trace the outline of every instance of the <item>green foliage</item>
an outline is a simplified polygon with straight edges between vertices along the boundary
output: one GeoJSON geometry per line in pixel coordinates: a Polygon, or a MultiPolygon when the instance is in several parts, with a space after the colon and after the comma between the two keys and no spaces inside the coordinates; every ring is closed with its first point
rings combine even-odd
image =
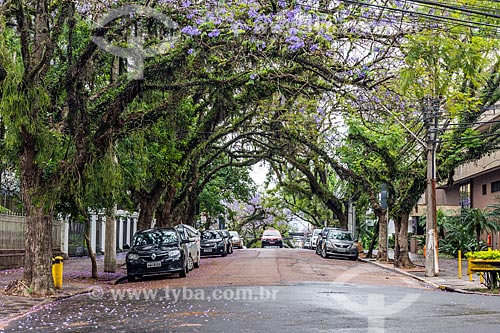
{"type": "Polygon", "coordinates": [[[467,252],[465,255],[466,258],[471,259],[492,260],[500,260],[500,250],[493,250],[489,248],[487,251],[485,251],[467,252]]]}
{"type": "Polygon", "coordinates": [[[77,196],[82,193],[83,207],[87,207],[95,209],[99,209],[104,208],[109,209],[111,208],[122,199],[121,193],[124,193],[123,186],[123,178],[112,147],[110,147],[105,155],[101,158],[95,160],[91,163],[87,164],[84,174],[87,181],[84,183],[85,187],[75,194],[77,196]]]}
{"type": "Polygon", "coordinates": [[[447,216],[444,214],[439,214],[441,223],[440,227],[444,228],[444,238],[440,240],[439,250],[441,252],[456,256],[459,249],[463,252],[480,250],[484,248],[484,243],[480,239],[480,234],[483,230],[488,231],[498,230],[498,225],[484,212],[478,209],[465,209],[460,215],[452,216],[447,216]]]}
{"type": "Polygon", "coordinates": [[[0,213],[5,214],[12,213],[10,210],[2,206],[0,206],[0,213]]]}

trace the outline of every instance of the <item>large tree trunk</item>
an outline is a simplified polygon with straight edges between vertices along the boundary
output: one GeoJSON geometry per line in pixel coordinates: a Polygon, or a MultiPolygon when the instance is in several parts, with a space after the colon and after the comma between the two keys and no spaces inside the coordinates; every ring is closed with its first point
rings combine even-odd
{"type": "Polygon", "coordinates": [[[171,217],[172,204],[174,200],[176,191],[176,187],[172,185],[167,186],[167,190],[163,200],[163,204],[161,207],[161,209],[157,215],[157,222],[158,226],[164,227],[168,225],[171,217]]]}
{"type": "Polygon", "coordinates": [[[31,294],[44,296],[45,295],[53,294],[53,279],[51,274],[52,244],[52,216],[43,213],[43,208],[32,205],[31,202],[26,202],[27,215],[26,220],[25,254],[23,279],[30,290],[31,294]]]}
{"type": "Polygon", "coordinates": [[[106,214],[105,243],[104,268],[104,272],[109,272],[113,273],[116,272],[116,206],[115,208],[106,210],[106,214]]]}
{"type": "Polygon", "coordinates": [[[377,255],[377,260],[383,261],[387,261],[388,259],[387,244],[387,224],[386,211],[385,209],[381,209],[376,211],[377,219],[378,217],[379,231],[379,243],[377,255]]]}
{"type": "Polygon", "coordinates": [[[398,231],[396,235],[398,247],[398,251],[395,251],[394,266],[401,268],[413,268],[414,266],[409,257],[408,244],[408,226],[409,214],[404,213],[397,219],[399,226],[398,231]]]}
{"type": "Polygon", "coordinates": [[[154,217],[154,213],[160,201],[161,196],[165,188],[158,183],[149,193],[144,192],[139,194],[139,199],[140,210],[137,225],[137,230],[143,230],[151,228],[153,219],[154,217]]]}
{"type": "Polygon", "coordinates": [[[394,261],[396,261],[396,258],[399,257],[400,249],[401,245],[399,241],[399,236],[401,224],[401,216],[399,215],[394,218],[394,227],[395,231],[394,238],[394,261]]]}
{"type": "Polygon", "coordinates": [[[377,240],[379,236],[379,221],[377,221],[375,225],[374,232],[374,234],[371,241],[370,246],[367,253],[366,258],[372,258],[373,256],[373,251],[377,240]]]}
{"type": "Polygon", "coordinates": [[[37,166],[35,162],[35,158],[37,150],[35,146],[35,139],[29,134],[23,131],[24,143],[24,150],[21,159],[20,167],[21,171],[21,190],[23,195],[26,212],[25,245],[25,254],[23,280],[25,285],[29,286],[31,294],[42,295],[48,295],[53,293],[53,282],[51,264],[52,250],[51,246],[52,240],[52,204],[50,199],[45,200],[48,195],[46,191],[42,188],[41,171],[37,166]]]}

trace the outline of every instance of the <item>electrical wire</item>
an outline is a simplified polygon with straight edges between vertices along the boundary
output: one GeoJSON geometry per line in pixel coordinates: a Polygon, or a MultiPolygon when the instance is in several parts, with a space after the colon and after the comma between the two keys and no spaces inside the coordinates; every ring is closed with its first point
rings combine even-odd
{"type": "MultiPolygon", "coordinates": [[[[404,14],[407,14],[406,18],[413,16],[419,17],[430,20],[434,25],[438,22],[455,23],[460,26],[471,28],[483,29],[487,32],[485,29],[490,29],[489,33],[494,32],[497,36],[500,30],[500,25],[483,22],[472,21],[472,22],[466,20],[438,15],[400,8],[390,7],[390,6],[374,4],[356,0],[339,0],[342,2],[355,5],[362,7],[369,7],[378,9],[382,11],[386,10],[396,12],[404,15],[398,18],[403,19],[405,18],[404,14]]],[[[463,13],[474,12],[478,15],[494,18],[500,17],[500,15],[491,14],[478,12],[461,7],[453,7],[454,10],[459,13],[463,13]]],[[[336,12],[331,10],[318,8],[314,10],[324,14],[335,14],[336,12]]],[[[433,2],[426,1],[426,4],[430,9],[443,10],[439,8],[429,7],[433,2]]],[[[298,4],[304,6],[309,6],[311,5],[300,1],[298,4]]],[[[370,19],[360,15],[356,18],[370,19]]],[[[380,22],[384,21],[381,19],[376,19],[376,21],[380,22]]],[[[420,25],[422,22],[414,22],[420,25]]],[[[389,24],[394,22],[385,21],[389,24]]],[[[413,25],[413,22],[408,23],[413,25]]],[[[416,2],[420,0],[413,0],[416,2]]],[[[405,0],[410,2],[411,0],[405,0]]]]}

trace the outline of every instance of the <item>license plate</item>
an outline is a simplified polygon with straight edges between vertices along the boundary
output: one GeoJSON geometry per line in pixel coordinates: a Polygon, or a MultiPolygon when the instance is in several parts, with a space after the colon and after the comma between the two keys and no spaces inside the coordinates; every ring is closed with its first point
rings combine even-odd
{"type": "Polygon", "coordinates": [[[343,248],[339,248],[338,251],[339,252],[343,253],[347,252],[347,249],[343,248]]]}
{"type": "Polygon", "coordinates": [[[204,249],[204,252],[212,252],[212,249],[210,248],[206,249],[204,249]]]}
{"type": "Polygon", "coordinates": [[[147,268],[154,268],[161,267],[161,261],[155,261],[153,262],[148,262],[147,264],[147,268]]]}

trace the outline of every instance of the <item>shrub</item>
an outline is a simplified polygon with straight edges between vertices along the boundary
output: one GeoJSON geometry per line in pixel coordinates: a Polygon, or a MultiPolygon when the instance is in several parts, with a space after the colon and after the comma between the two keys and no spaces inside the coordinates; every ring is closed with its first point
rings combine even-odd
{"type": "Polygon", "coordinates": [[[500,250],[493,250],[489,249],[486,251],[469,252],[465,254],[466,259],[467,258],[473,259],[494,260],[500,260],[500,250]]]}

